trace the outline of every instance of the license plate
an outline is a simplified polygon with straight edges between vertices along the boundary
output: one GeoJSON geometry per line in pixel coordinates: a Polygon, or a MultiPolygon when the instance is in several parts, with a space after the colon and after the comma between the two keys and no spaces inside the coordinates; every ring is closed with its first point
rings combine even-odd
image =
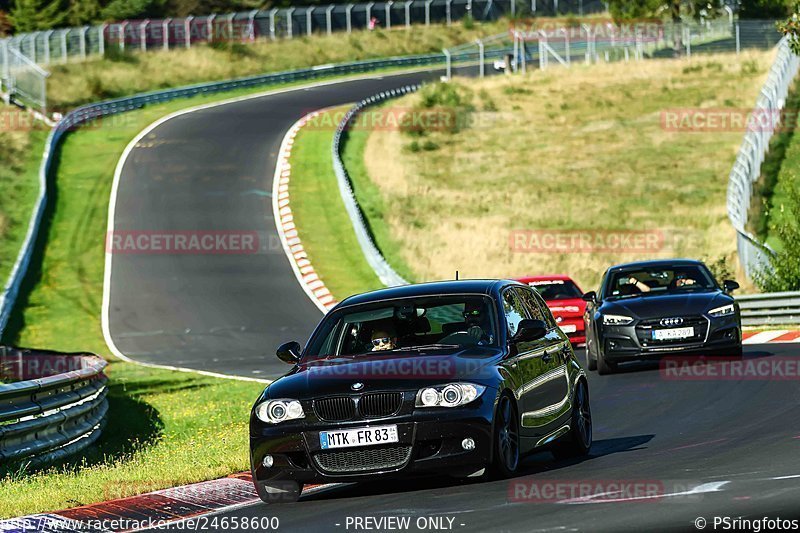
{"type": "Polygon", "coordinates": [[[577,330],[577,326],[573,324],[569,324],[567,325],[559,326],[561,330],[565,333],[575,333],[577,330]]]}
{"type": "Polygon", "coordinates": [[[331,431],[326,431],[320,432],[320,444],[322,449],[340,448],[375,445],[398,442],[398,432],[396,424],[395,425],[380,426],[331,431]]]}
{"type": "Polygon", "coordinates": [[[687,327],[683,328],[678,328],[659,330],[652,330],[653,339],[658,340],[671,340],[688,338],[694,336],[694,327],[687,327]]]}

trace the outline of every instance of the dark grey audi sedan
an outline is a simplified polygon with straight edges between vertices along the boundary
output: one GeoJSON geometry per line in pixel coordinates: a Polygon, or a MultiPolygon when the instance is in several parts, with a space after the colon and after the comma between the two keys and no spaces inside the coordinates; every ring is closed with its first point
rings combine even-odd
{"type": "Polygon", "coordinates": [[[704,263],[687,259],[672,259],[631,263],[614,266],[604,274],[599,292],[588,292],[583,297],[588,303],[584,318],[586,331],[588,368],[606,374],[615,371],[620,363],[648,359],[660,358],[666,355],[709,355],[741,357],[742,351],[741,320],[739,306],[730,293],[740,286],[735,281],[725,280],[720,286],[704,263]]]}
{"type": "Polygon", "coordinates": [[[514,476],[525,453],[548,449],[557,457],[587,454],[592,442],[592,425],[587,378],[574,355],[568,338],[559,328],[544,301],[532,288],[510,280],[466,280],[402,286],[353,296],[341,302],[322,319],[303,350],[295,341],[280,346],[277,357],[293,366],[287,374],[269,385],[254,404],[250,421],[251,469],[257,492],[264,501],[296,501],[304,484],[367,480],[429,474],[447,474],[459,477],[514,476]]]}

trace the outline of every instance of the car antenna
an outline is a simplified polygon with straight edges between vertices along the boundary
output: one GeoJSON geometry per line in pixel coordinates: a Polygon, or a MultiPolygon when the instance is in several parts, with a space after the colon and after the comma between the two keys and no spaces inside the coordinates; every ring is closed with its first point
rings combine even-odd
{"type": "Polygon", "coordinates": [[[459,272],[457,269],[455,272],[455,280],[458,281],[459,279],[459,272]]]}

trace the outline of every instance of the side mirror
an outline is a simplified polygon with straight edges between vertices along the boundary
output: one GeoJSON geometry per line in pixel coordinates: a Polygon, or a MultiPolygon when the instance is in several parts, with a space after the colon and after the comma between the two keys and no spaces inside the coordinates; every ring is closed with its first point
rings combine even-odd
{"type": "Polygon", "coordinates": [[[740,286],[736,281],[732,280],[724,280],[723,283],[723,288],[726,293],[729,293],[739,288],[740,286]]]}
{"type": "Polygon", "coordinates": [[[294,365],[298,363],[300,359],[301,347],[299,343],[295,341],[291,341],[283,344],[278,348],[276,353],[278,358],[286,363],[294,365]]]}
{"type": "Polygon", "coordinates": [[[512,339],[513,342],[525,342],[537,340],[545,336],[548,328],[546,323],[541,320],[527,319],[523,319],[519,324],[517,332],[512,339]]]}
{"type": "Polygon", "coordinates": [[[584,294],[583,293],[582,299],[587,302],[596,303],[597,299],[597,295],[595,291],[590,291],[584,294]]]}

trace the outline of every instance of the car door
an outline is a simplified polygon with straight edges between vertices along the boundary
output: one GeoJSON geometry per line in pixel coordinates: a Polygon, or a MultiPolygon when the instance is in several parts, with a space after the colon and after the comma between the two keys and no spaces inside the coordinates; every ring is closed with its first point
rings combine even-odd
{"type": "Polygon", "coordinates": [[[522,417],[523,426],[546,428],[548,432],[557,428],[552,426],[566,413],[570,410],[569,399],[570,385],[567,365],[572,353],[568,336],[561,331],[542,297],[533,290],[526,287],[517,289],[524,308],[530,318],[544,321],[548,327],[547,334],[541,339],[544,350],[540,356],[542,373],[538,378],[529,401],[529,407],[522,417]]]}
{"type": "MultiPolygon", "coordinates": [[[[541,403],[540,379],[547,371],[547,364],[542,358],[549,342],[545,338],[529,341],[513,341],[513,336],[517,333],[521,320],[531,318],[521,298],[521,294],[517,287],[509,287],[502,294],[505,318],[511,352],[506,364],[515,381],[515,395],[517,399],[520,417],[523,421],[526,413],[537,408],[541,403]]],[[[528,437],[540,436],[540,428],[528,426],[521,422],[521,435],[528,437]]]]}

